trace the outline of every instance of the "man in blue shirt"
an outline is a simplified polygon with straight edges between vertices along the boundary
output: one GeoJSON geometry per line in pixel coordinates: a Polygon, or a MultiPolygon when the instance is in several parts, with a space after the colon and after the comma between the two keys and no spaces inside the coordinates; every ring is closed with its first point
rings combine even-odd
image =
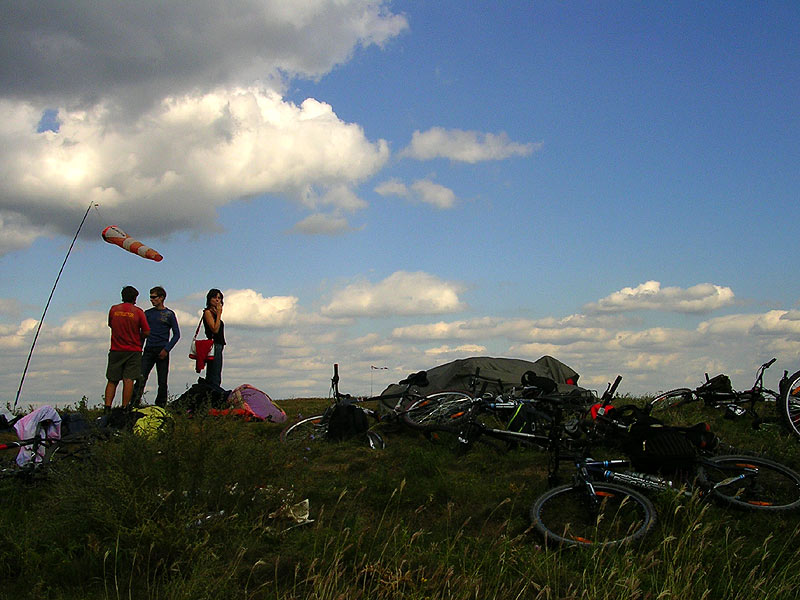
{"type": "Polygon", "coordinates": [[[180,331],[175,313],[170,309],[164,306],[166,292],[162,286],[156,286],[150,290],[150,300],[154,306],[144,312],[150,327],[150,334],[147,339],[143,350],[141,367],[142,379],[138,382],[135,396],[137,406],[145,389],[148,377],[153,367],[156,366],[158,382],[158,389],[155,404],[162,407],[167,404],[167,384],[169,365],[169,353],[180,338],[180,331]]]}

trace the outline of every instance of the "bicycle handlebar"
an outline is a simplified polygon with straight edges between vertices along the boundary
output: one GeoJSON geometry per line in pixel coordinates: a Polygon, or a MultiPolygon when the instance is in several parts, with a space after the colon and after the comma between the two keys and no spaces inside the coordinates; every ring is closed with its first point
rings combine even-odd
{"type": "Polygon", "coordinates": [[[765,370],[775,363],[777,359],[774,356],[772,359],[761,365],[757,373],[756,379],[754,385],[750,391],[755,392],[763,388],[763,377],[765,370]]]}
{"type": "Polygon", "coordinates": [[[611,401],[616,391],[622,380],[622,376],[618,375],[613,383],[609,385],[606,391],[602,397],[601,406],[604,407],[608,405],[611,401]]]}

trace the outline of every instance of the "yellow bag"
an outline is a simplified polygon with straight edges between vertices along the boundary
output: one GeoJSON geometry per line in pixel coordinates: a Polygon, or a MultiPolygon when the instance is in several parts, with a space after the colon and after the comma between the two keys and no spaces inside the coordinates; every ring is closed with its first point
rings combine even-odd
{"type": "Polygon", "coordinates": [[[174,427],[173,416],[163,408],[158,406],[148,406],[137,408],[133,414],[141,414],[133,424],[133,433],[149,439],[153,438],[160,434],[170,431],[174,427]]]}

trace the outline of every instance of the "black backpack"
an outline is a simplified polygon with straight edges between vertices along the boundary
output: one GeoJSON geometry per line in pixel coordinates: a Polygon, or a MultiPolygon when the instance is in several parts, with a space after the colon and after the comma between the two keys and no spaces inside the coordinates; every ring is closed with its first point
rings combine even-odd
{"type": "Polygon", "coordinates": [[[88,433],[92,430],[92,426],[86,419],[82,413],[78,412],[65,412],[61,414],[62,419],[61,426],[61,432],[62,438],[67,436],[84,434],[88,433]]]}
{"type": "Polygon", "coordinates": [[[352,438],[358,435],[366,433],[368,429],[368,421],[366,413],[359,407],[352,404],[337,404],[330,409],[326,438],[335,441],[340,441],[352,438]]]}
{"type": "Polygon", "coordinates": [[[194,415],[201,416],[207,414],[210,409],[222,409],[227,408],[227,401],[229,392],[217,386],[207,383],[204,378],[199,378],[197,382],[187,389],[183,394],[170,404],[170,408],[173,412],[180,413],[190,413],[194,415]]]}
{"type": "Polygon", "coordinates": [[[696,392],[702,397],[718,395],[732,395],[734,392],[730,378],[726,375],[720,374],[708,379],[707,377],[707,381],[697,388],[696,392]]]}
{"type": "Polygon", "coordinates": [[[638,470],[650,473],[657,472],[669,472],[691,467],[697,458],[698,450],[691,440],[681,431],[674,427],[659,425],[644,425],[631,427],[624,443],[624,449],[630,458],[632,465],[638,470]]]}
{"type": "Polygon", "coordinates": [[[623,450],[629,457],[635,469],[649,473],[682,471],[693,467],[700,452],[713,450],[718,444],[718,439],[707,424],[702,422],[689,427],[671,426],[647,414],[637,407],[627,406],[619,410],[623,420],[628,420],[627,431],[621,435],[621,445],[623,450]]]}

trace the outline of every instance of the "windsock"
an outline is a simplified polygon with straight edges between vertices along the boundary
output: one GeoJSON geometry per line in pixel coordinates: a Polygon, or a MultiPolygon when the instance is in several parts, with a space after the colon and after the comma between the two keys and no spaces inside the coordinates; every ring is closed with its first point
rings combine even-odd
{"type": "Polygon", "coordinates": [[[137,254],[142,257],[148,259],[158,262],[164,258],[158,252],[146,246],[137,240],[131,237],[123,231],[118,226],[108,226],[102,231],[102,236],[105,241],[119,246],[124,249],[132,253],[137,254]]]}

